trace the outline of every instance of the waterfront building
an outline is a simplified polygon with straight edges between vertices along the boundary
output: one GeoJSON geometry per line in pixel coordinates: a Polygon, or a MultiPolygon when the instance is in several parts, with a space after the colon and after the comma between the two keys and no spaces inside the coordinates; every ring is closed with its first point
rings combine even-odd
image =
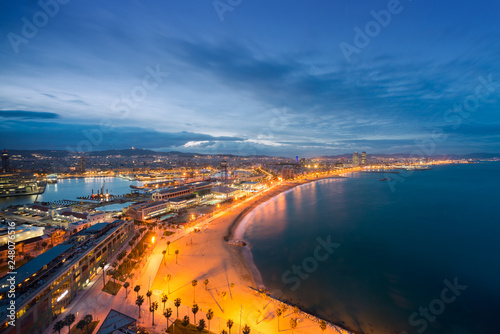
{"type": "Polygon", "coordinates": [[[153,200],[158,201],[167,200],[171,198],[188,195],[196,192],[200,195],[202,195],[210,192],[210,190],[212,187],[212,182],[200,181],[196,182],[188,183],[182,186],[173,188],[169,188],[157,191],[153,193],[152,198],[153,200]]]}
{"type": "Polygon", "coordinates": [[[358,152],[354,152],[352,158],[352,162],[353,166],[359,166],[360,163],[359,156],[358,152]]]}
{"type": "Polygon", "coordinates": [[[86,220],[90,225],[95,225],[93,224],[104,222],[107,220],[107,216],[105,212],[95,212],[97,213],[89,214],[88,213],[86,220]]]}
{"type": "Polygon", "coordinates": [[[226,186],[216,186],[212,189],[212,193],[216,199],[223,199],[234,198],[244,193],[239,189],[226,186]]]}
{"type": "Polygon", "coordinates": [[[17,319],[15,327],[7,325],[7,306],[12,299],[6,297],[10,289],[9,276],[0,279],[0,332],[7,334],[34,334],[42,333],[60,313],[64,311],[80,290],[87,286],[90,281],[101,271],[99,264],[103,261],[108,262],[128,241],[133,234],[134,228],[133,221],[116,220],[112,223],[98,223],[76,234],[66,242],[48,250],[29,262],[17,269],[16,281],[15,310],[17,319]]]}
{"type": "MultiPolygon", "coordinates": [[[[14,240],[10,240],[18,243],[25,240],[37,237],[40,237],[44,235],[44,227],[40,227],[31,225],[24,224],[22,225],[16,226],[14,236],[14,240]]],[[[0,246],[7,244],[9,239],[8,230],[6,226],[2,226],[0,229],[0,246]]]]}
{"type": "Polygon", "coordinates": [[[367,156],[366,152],[362,152],[361,155],[361,165],[367,165],[367,156]]]}
{"type": "Polygon", "coordinates": [[[169,208],[169,203],[165,200],[159,200],[161,201],[142,202],[129,206],[126,212],[126,215],[138,221],[144,221],[151,218],[158,216],[167,212],[169,208]]]}

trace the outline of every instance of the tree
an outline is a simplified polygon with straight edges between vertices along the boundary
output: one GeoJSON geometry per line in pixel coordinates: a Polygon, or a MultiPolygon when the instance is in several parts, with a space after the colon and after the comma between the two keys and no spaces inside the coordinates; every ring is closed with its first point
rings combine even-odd
{"type": "Polygon", "coordinates": [[[225,312],[225,308],[224,304],[225,304],[224,302],[226,298],[227,295],[225,291],[223,291],[220,293],[223,301],[223,312],[225,312]]]}
{"type": "Polygon", "coordinates": [[[82,330],[86,327],[86,323],[84,319],[83,319],[79,321],[76,326],[78,330],[79,329],[82,333],[84,331],[82,330]]]}
{"type": "Polygon", "coordinates": [[[196,287],[198,282],[196,279],[192,281],[192,284],[194,292],[193,302],[195,302],[195,295],[196,287]]]}
{"type": "Polygon", "coordinates": [[[196,304],[194,304],[192,308],[192,310],[194,317],[194,324],[196,324],[196,314],[199,310],[199,306],[196,304]]]}
{"type": "Polygon", "coordinates": [[[174,304],[174,305],[177,309],[177,315],[176,319],[180,318],[179,317],[178,311],[179,307],[181,304],[181,300],[182,299],[179,298],[175,299],[174,304]]]}
{"type": "Polygon", "coordinates": [[[123,285],[126,291],[126,299],[128,295],[128,287],[131,285],[127,282],[125,282],[124,285],[123,285]]]}
{"type": "Polygon", "coordinates": [[[151,301],[152,291],[150,290],[148,290],[146,294],[147,298],[148,296],[149,305],[151,305],[151,301]]]}
{"type": "Polygon", "coordinates": [[[162,296],[161,302],[163,303],[163,311],[165,311],[165,305],[168,300],[168,298],[167,294],[163,293],[162,296]]]}
{"type": "Polygon", "coordinates": [[[166,250],[163,250],[162,253],[163,257],[163,261],[164,265],[166,265],[165,260],[166,250]]]}
{"type": "Polygon", "coordinates": [[[177,257],[178,259],[179,250],[175,250],[176,260],[176,264],[178,264],[177,257]]]}
{"type": "Polygon", "coordinates": [[[136,299],[135,303],[139,308],[139,319],[141,316],[141,307],[144,302],[144,297],[138,295],[137,299],[136,299]]]}
{"type": "Polygon", "coordinates": [[[99,266],[103,271],[102,275],[103,277],[103,289],[105,285],[105,278],[104,269],[106,265],[106,263],[103,259],[99,264],[99,266]]]}
{"type": "Polygon", "coordinates": [[[319,326],[322,332],[324,332],[327,328],[327,326],[326,321],[322,320],[319,322],[319,326]]]}
{"type": "Polygon", "coordinates": [[[203,320],[202,318],[199,322],[198,327],[197,325],[197,330],[201,333],[205,328],[206,326],[204,318],[203,320]]]}
{"type": "Polygon", "coordinates": [[[290,321],[290,326],[293,330],[294,329],[297,327],[297,318],[293,317],[295,318],[291,318],[290,321]]]}
{"type": "Polygon", "coordinates": [[[64,325],[68,327],[68,334],[70,331],[71,325],[73,324],[76,318],[74,314],[71,313],[66,315],[63,321],[64,321],[64,325]]]}
{"type": "Polygon", "coordinates": [[[166,242],[167,246],[167,255],[169,255],[169,247],[171,242],[169,241],[166,242]]]}
{"type": "Polygon", "coordinates": [[[93,318],[91,314],[88,314],[84,316],[84,318],[86,325],[86,330],[88,334],[89,330],[88,326],[93,322],[93,318]]]}
{"type": "Polygon", "coordinates": [[[204,283],[206,291],[207,289],[208,291],[208,288],[209,280],[207,279],[205,279],[203,283],[204,283]]]}
{"type": "Polygon", "coordinates": [[[138,293],[139,292],[141,288],[140,285],[136,285],[134,288],[134,290],[137,294],[137,298],[139,296],[138,293]]]}
{"type": "Polygon", "coordinates": [[[158,308],[158,303],[155,301],[150,304],[150,309],[149,309],[152,314],[152,323],[153,327],[155,325],[154,322],[154,316],[155,312],[158,308]]]}
{"type": "Polygon", "coordinates": [[[282,315],[283,314],[281,309],[279,308],[274,312],[276,312],[276,316],[278,321],[278,331],[280,331],[279,319],[282,315]]]}
{"type": "Polygon", "coordinates": [[[183,319],[182,321],[182,325],[185,327],[187,327],[189,325],[190,321],[189,316],[186,315],[183,319]]]}
{"type": "Polygon", "coordinates": [[[168,287],[168,293],[170,293],[170,284],[169,286],[172,276],[171,274],[167,274],[165,277],[167,281],[168,287]]]}
{"type": "Polygon", "coordinates": [[[170,307],[166,309],[163,314],[167,320],[167,329],[169,326],[169,319],[172,315],[172,313],[173,313],[171,308],[170,307]]]}
{"type": "Polygon", "coordinates": [[[55,323],[53,328],[53,332],[58,332],[58,334],[60,334],[62,329],[63,329],[65,325],[64,321],[60,320],[55,323]]]}
{"type": "Polygon", "coordinates": [[[243,329],[243,334],[250,334],[251,329],[250,328],[246,323],[243,329]]]}
{"type": "Polygon", "coordinates": [[[209,309],[207,312],[206,317],[208,321],[208,330],[210,333],[210,322],[213,318],[214,317],[214,313],[212,309],[209,309]]]}
{"type": "Polygon", "coordinates": [[[227,322],[227,326],[229,330],[229,334],[231,333],[231,329],[234,324],[233,320],[229,319],[227,322]]]}

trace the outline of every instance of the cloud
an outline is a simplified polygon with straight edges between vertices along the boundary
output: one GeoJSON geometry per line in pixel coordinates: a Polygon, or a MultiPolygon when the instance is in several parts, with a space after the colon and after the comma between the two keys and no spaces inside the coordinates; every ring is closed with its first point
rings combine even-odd
{"type": "Polygon", "coordinates": [[[59,118],[59,115],[55,113],[49,112],[26,111],[24,110],[0,110],[0,118],[9,118],[32,119],[54,119],[59,118]]]}
{"type": "Polygon", "coordinates": [[[244,139],[239,137],[217,136],[183,131],[174,133],[135,127],[104,127],[100,125],[87,125],[67,124],[51,122],[23,121],[16,121],[11,120],[3,122],[0,134],[0,142],[6,147],[13,149],[55,149],[81,151],[115,149],[134,147],[152,149],[181,147],[191,142],[205,142],[216,141],[220,142],[231,141],[239,141],[244,139]]]}

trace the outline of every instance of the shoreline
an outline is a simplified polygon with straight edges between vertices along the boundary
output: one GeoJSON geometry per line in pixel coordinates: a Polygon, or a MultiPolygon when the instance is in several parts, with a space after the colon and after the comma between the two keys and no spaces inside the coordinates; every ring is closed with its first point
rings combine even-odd
{"type": "Polygon", "coordinates": [[[292,301],[277,296],[273,296],[265,285],[263,281],[261,273],[254,262],[251,244],[244,240],[244,235],[253,217],[264,207],[277,200],[281,196],[285,196],[297,188],[327,179],[346,178],[339,175],[333,175],[304,181],[304,182],[293,184],[288,183],[287,185],[277,187],[286,187],[283,189],[275,189],[267,196],[256,200],[241,211],[228,228],[226,236],[223,238],[227,246],[231,246],[230,242],[243,241],[245,246],[239,248],[236,253],[249,275],[255,286],[255,287],[248,286],[251,289],[263,293],[276,302],[286,304],[290,307],[297,307],[306,317],[315,322],[325,321],[330,329],[334,329],[342,333],[350,334],[355,333],[350,330],[328,320],[324,319],[307,309],[303,306],[292,301]]]}

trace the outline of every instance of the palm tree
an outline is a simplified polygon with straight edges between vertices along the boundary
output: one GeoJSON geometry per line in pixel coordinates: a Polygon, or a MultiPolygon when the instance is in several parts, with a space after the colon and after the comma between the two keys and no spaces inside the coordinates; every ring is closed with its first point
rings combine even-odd
{"type": "Polygon", "coordinates": [[[138,293],[139,292],[141,288],[140,285],[136,285],[134,288],[134,290],[137,294],[137,298],[139,296],[138,293]]]}
{"type": "Polygon", "coordinates": [[[207,289],[208,291],[208,288],[209,280],[207,279],[205,279],[203,283],[204,283],[206,291],[207,289]]]}
{"type": "Polygon", "coordinates": [[[213,319],[214,315],[212,308],[211,310],[210,308],[207,312],[206,317],[208,321],[208,330],[210,333],[210,321],[213,319]]]}
{"type": "Polygon", "coordinates": [[[127,282],[125,282],[123,286],[126,290],[126,299],[128,295],[128,287],[131,285],[127,282]]]}
{"type": "Polygon", "coordinates": [[[141,316],[141,307],[144,301],[144,297],[138,295],[138,296],[135,303],[139,308],[139,319],[141,316]]]}
{"type": "Polygon", "coordinates": [[[223,312],[225,312],[225,308],[224,304],[225,305],[224,301],[225,301],[227,295],[225,291],[223,291],[220,293],[223,301],[223,305],[222,309],[223,307],[223,312]]]}
{"type": "Polygon", "coordinates": [[[177,320],[179,318],[178,309],[181,304],[181,300],[182,299],[179,298],[175,299],[174,304],[174,305],[177,309],[177,318],[176,316],[177,320]]]}
{"type": "Polygon", "coordinates": [[[168,292],[170,295],[170,287],[169,283],[170,285],[170,281],[172,277],[172,276],[171,274],[167,274],[166,277],[167,282],[168,286],[168,292]]]}
{"type": "Polygon", "coordinates": [[[194,304],[192,308],[192,310],[194,317],[194,324],[196,324],[196,314],[199,310],[199,306],[196,304],[194,304]]]}
{"type": "Polygon", "coordinates": [[[243,329],[243,334],[250,334],[251,329],[250,328],[246,323],[243,329]]]}
{"type": "Polygon", "coordinates": [[[84,331],[82,330],[86,327],[86,323],[84,319],[83,319],[79,321],[76,326],[78,330],[79,329],[82,333],[84,331]]]}
{"type": "Polygon", "coordinates": [[[62,329],[63,329],[65,325],[64,321],[60,320],[55,323],[53,328],[53,332],[58,332],[58,334],[60,334],[62,329]]]}
{"type": "Polygon", "coordinates": [[[185,327],[187,327],[189,325],[190,321],[189,316],[186,315],[183,319],[182,321],[182,325],[185,327]]]}
{"type": "Polygon", "coordinates": [[[326,330],[327,326],[326,321],[322,320],[321,320],[319,324],[319,326],[322,332],[324,332],[326,330]]]}
{"type": "Polygon", "coordinates": [[[205,320],[203,319],[202,318],[199,322],[198,326],[197,327],[198,332],[200,332],[200,333],[204,330],[206,326],[205,324],[205,320]]]}
{"type": "Polygon", "coordinates": [[[91,314],[88,314],[84,316],[84,319],[86,323],[86,328],[87,334],[89,330],[88,326],[93,322],[93,318],[91,314]]]}
{"type": "Polygon", "coordinates": [[[168,300],[168,298],[167,294],[163,293],[162,296],[161,302],[163,303],[163,311],[165,311],[165,305],[168,300]]]}
{"type": "Polygon", "coordinates": [[[297,318],[291,318],[290,321],[290,326],[293,330],[294,329],[297,327],[297,318]]]}
{"type": "Polygon", "coordinates": [[[233,320],[229,319],[227,322],[227,326],[229,330],[229,334],[231,333],[231,329],[234,323],[233,320]]]}
{"type": "Polygon", "coordinates": [[[163,261],[164,265],[166,265],[165,260],[165,258],[166,250],[163,250],[162,253],[163,257],[163,261]]]}
{"type": "Polygon", "coordinates": [[[103,289],[105,285],[105,280],[104,267],[106,266],[106,262],[103,260],[99,263],[99,267],[103,270],[102,277],[103,275],[103,289]]]}
{"type": "Polygon", "coordinates": [[[177,259],[179,252],[179,250],[175,250],[176,260],[176,264],[178,264],[177,259]]]}
{"type": "Polygon", "coordinates": [[[276,312],[276,316],[278,321],[278,331],[280,331],[279,320],[279,319],[282,315],[283,314],[281,308],[277,308],[275,312],[276,312]]]}
{"type": "Polygon", "coordinates": [[[74,314],[71,313],[66,315],[63,321],[65,326],[68,326],[68,333],[70,332],[70,328],[73,323],[74,323],[75,319],[76,318],[74,314]]]}
{"type": "Polygon", "coordinates": [[[151,306],[151,301],[152,291],[150,290],[148,290],[146,294],[146,295],[148,298],[149,303],[151,306]]]}
{"type": "Polygon", "coordinates": [[[169,326],[169,319],[172,315],[172,313],[173,313],[171,308],[170,307],[166,309],[163,314],[166,317],[167,321],[167,329],[169,326]]]}
{"type": "Polygon", "coordinates": [[[196,279],[192,281],[193,291],[194,289],[194,295],[193,302],[195,302],[195,291],[196,291],[195,289],[197,285],[198,281],[196,279]]]}
{"type": "Polygon", "coordinates": [[[167,246],[167,255],[169,255],[169,246],[171,242],[169,241],[166,242],[167,246]]]}
{"type": "Polygon", "coordinates": [[[155,312],[158,308],[158,303],[155,301],[150,304],[150,311],[152,314],[152,323],[153,327],[155,325],[154,322],[154,316],[155,312]]]}

